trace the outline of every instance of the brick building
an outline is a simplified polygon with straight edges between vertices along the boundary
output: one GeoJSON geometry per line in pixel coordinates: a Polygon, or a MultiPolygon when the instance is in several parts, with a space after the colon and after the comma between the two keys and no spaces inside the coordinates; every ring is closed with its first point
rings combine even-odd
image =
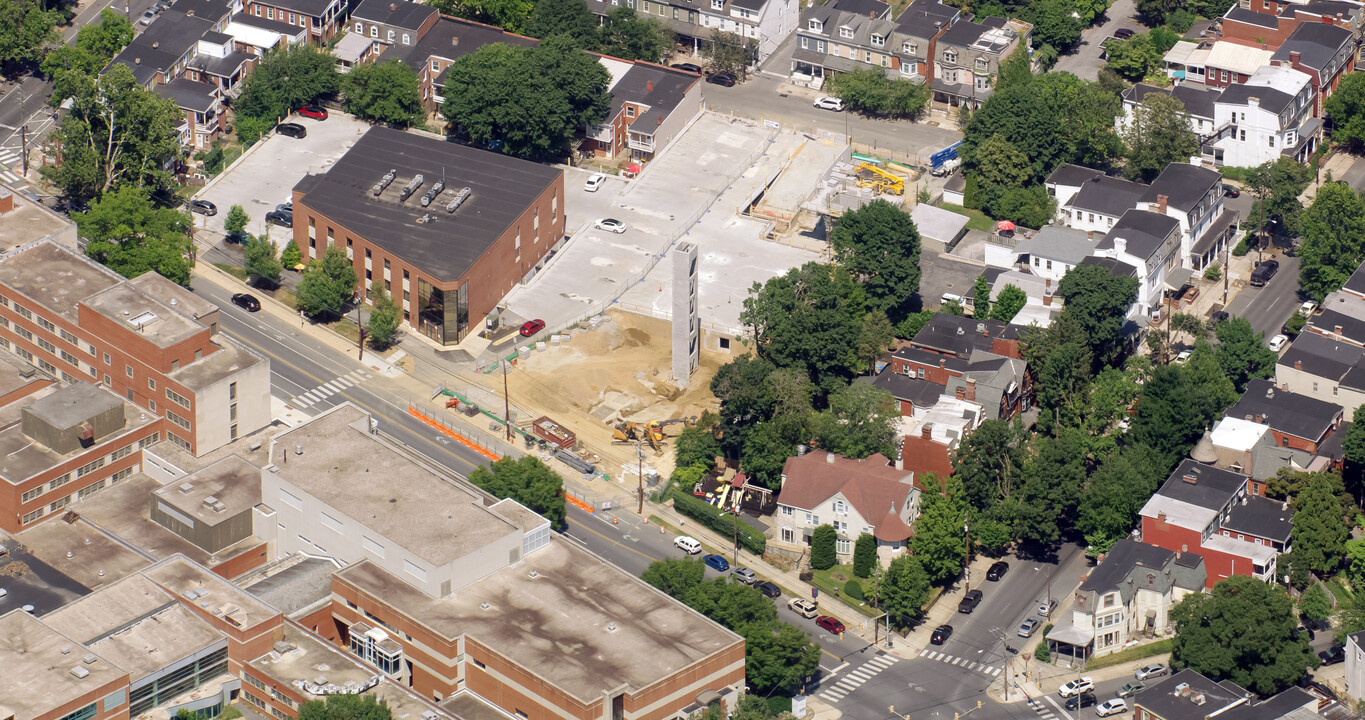
{"type": "Polygon", "coordinates": [[[373,282],[380,282],[401,306],[405,324],[440,344],[453,345],[480,328],[515,284],[538,270],[565,238],[563,173],[559,169],[416,134],[375,126],[325,173],[306,176],[294,188],[294,239],[306,259],[320,258],[332,244],[345,249],[363,286],[356,291],[367,297],[373,282]]]}
{"type": "Polygon", "coordinates": [[[82,381],[98,383],[166,421],[165,438],[200,455],[264,426],[270,421],[270,362],[218,332],[218,307],[151,271],[129,281],[84,256],[47,240],[0,256],[0,345],[70,385],[82,381]]]}

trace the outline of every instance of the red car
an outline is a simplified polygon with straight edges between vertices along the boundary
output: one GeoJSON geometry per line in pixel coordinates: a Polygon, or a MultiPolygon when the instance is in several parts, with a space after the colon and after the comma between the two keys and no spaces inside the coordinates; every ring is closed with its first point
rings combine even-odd
{"type": "Polygon", "coordinates": [[[843,623],[836,618],[829,616],[821,616],[816,619],[816,624],[820,627],[834,634],[842,634],[846,629],[843,623]]]}
{"type": "Polygon", "coordinates": [[[327,109],[314,105],[308,105],[299,109],[298,114],[302,116],[318,120],[326,120],[328,116],[327,109]]]}
{"type": "Polygon", "coordinates": [[[525,322],[520,329],[520,335],[524,337],[530,337],[547,327],[545,321],[538,319],[525,322]]]}

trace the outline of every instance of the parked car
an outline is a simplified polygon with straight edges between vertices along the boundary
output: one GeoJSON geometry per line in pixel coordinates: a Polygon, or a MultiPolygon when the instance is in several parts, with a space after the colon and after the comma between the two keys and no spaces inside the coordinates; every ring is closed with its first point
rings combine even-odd
{"type": "Polygon", "coordinates": [[[1343,662],[1345,658],[1344,651],[1344,646],[1340,644],[1334,644],[1334,645],[1318,654],[1323,666],[1337,664],[1343,662]]]}
{"type": "Polygon", "coordinates": [[[740,582],[746,584],[752,584],[757,578],[756,574],[751,569],[743,567],[736,567],[733,573],[734,577],[740,582]]]}
{"type": "Polygon", "coordinates": [[[1135,672],[1135,679],[1140,680],[1146,680],[1157,677],[1162,677],[1168,675],[1170,671],[1166,665],[1158,663],[1153,663],[1138,668],[1135,672]]]}
{"type": "Polygon", "coordinates": [[[1240,190],[1235,186],[1228,184],[1223,184],[1222,188],[1224,196],[1230,198],[1236,198],[1240,196],[1240,190]]]}
{"type": "Polygon", "coordinates": [[[983,598],[983,593],[979,590],[970,590],[965,595],[958,607],[958,613],[971,614],[983,598]]]}
{"type": "Polygon", "coordinates": [[[1229,319],[1231,315],[1225,311],[1220,311],[1215,313],[1211,317],[1211,321],[1215,326],[1229,319]]]}
{"type": "Polygon", "coordinates": [[[682,550],[689,555],[699,554],[702,549],[700,542],[690,536],[682,535],[675,538],[674,545],[678,548],[682,550]]]}
{"type": "Polygon", "coordinates": [[[292,228],[293,224],[292,217],[292,211],[286,211],[277,209],[267,213],[265,217],[266,222],[280,225],[292,228]]]}
{"type": "Polygon", "coordinates": [[[519,334],[523,337],[530,337],[544,329],[546,325],[545,321],[538,319],[534,319],[526,322],[520,327],[519,334]]]}
{"type": "Polygon", "coordinates": [[[1114,37],[1123,40],[1131,39],[1135,33],[1132,29],[1124,28],[1119,28],[1114,32],[1114,37]]]}
{"type": "Polygon", "coordinates": [[[998,581],[1005,575],[1008,570],[1009,566],[1006,561],[998,561],[991,565],[987,572],[986,576],[988,581],[998,581]]]}
{"type": "Polygon", "coordinates": [[[1052,611],[1056,609],[1058,600],[1052,599],[1050,600],[1045,600],[1039,604],[1036,610],[1037,614],[1045,618],[1050,617],[1052,611]]]}
{"type": "Polygon", "coordinates": [[[1250,277],[1249,284],[1254,287],[1264,287],[1274,276],[1278,270],[1279,263],[1275,260],[1265,260],[1258,265],[1253,271],[1250,277]]]}
{"type": "Polygon", "coordinates": [[[1183,364],[1187,363],[1192,355],[1192,351],[1184,350],[1177,355],[1172,362],[1175,364],[1183,364]]]}
{"type": "Polygon", "coordinates": [[[702,68],[696,64],[690,63],[679,63],[671,66],[672,68],[688,72],[694,73],[699,75],[702,74],[702,68]]]}
{"type": "Polygon", "coordinates": [[[1091,692],[1084,692],[1066,699],[1064,706],[1067,710],[1075,711],[1085,707],[1095,706],[1097,702],[1096,696],[1091,692]]]}
{"type": "Polygon", "coordinates": [[[607,178],[605,174],[598,173],[589,177],[587,181],[585,181],[584,190],[588,192],[596,192],[606,181],[607,178]]]}
{"type": "Polygon", "coordinates": [[[304,117],[319,120],[326,120],[328,116],[328,112],[326,109],[316,105],[307,105],[299,109],[298,114],[304,117]]]}
{"type": "Polygon", "coordinates": [[[846,631],[844,624],[839,620],[831,616],[821,616],[816,619],[816,624],[823,629],[835,634],[841,634],[846,631]]]}
{"type": "Polygon", "coordinates": [[[189,201],[189,209],[195,213],[207,216],[213,216],[217,214],[217,208],[212,202],[197,199],[189,201]]]}
{"type": "Polygon", "coordinates": [[[1142,691],[1146,688],[1146,684],[1141,682],[1129,682],[1116,691],[1116,696],[1121,698],[1133,696],[1142,691]]]}
{"type": "Polygon", "coordinates": [[[793,612],[806,618],[815,618],[818,614],[818,603],[814,601],[803,598],[793,598],[788,601],[788,606],[793,612]]]}
{"type": "Polygon", "coordinates": [[[1118,698],[1113,698],[1097,705],[1095,712],[1098,717],[1106,717],[1123,713],[1127,711],[1127,705],[1124,699],[1118,698]]]}
{"type": "Polygon", "coordinates": [[[1314,301],[1310,300],[1303,302],[1299,311],[1301,313],[1306,317],[1311,317],[1318,307],[1314,301]]]}
{"type": "Polygon", "coordinates": [[[144,26],[150,25],[157,15],[156,8],[150,8],[142,14],[137,23],[144,26]]]}
{"type": "Polygon", "coordinates": [[[932,645],[941,645],[945,643],[947,639],[951,636],[954,630],[952,626],[948,624],[944,624],[937,627],[933,632],[930,640],[932,645]]]}
{"type": "Polygon", "coordinates": [[[736,83],[737,79],[734,74],[727,72],[717,72],[706,77],[706,82],[732,88],[736,83]]]}
{"type": "Polygon", "coordinates": [[[261,306],[259,300],[255,297],[249,294],[243,293],[238,293],[231,296],[231,301],[235,304],[251,312],[256,312],[260,310],[261,306]]]}
{"type": "Polygon", "coordinates": [[[612,218],[602,218],[593,223],[595,228],[619,234],[626,232],[626,224],[619,220],[612,218]]]}
{"type": "Polygon", "coordinates": [[[781,588],[771,581],[759,581],[753,585],[766,597],[771,598],[777,598],[781,596],[781,588]]]}
{"type": "Polygon", "coordinates": [[[841,99],[829,96],[822,96],[814,101],[813,106],[817,108],[829,110],[838,112],[844,109],[843,103],[841,99]]]}
{"type": "Polygon", "coordinates": [[[292,213],[293,208],[292,200],[284,203],[279,204],[273,209],[280,211],[286,211],[292,213]]]}
{"type": "Polygon", "coordinates": [[[1277,334],[1268,341],[1269,349],[1277,353],[1281,351],[1288,342],[1288,337],[1284,334],[1277,334]]]}
{"type": "Polygon", "coordinates": [[[1060,697],[1071,697],[1078,694],[1092,692],[1094,688],[1094,682],[1090,676],[1084,676],[1069,681],[1060,686],[1059,691],[1060,697]]]}
{"type": "Polygon", "coordinates": [[[1037,629],[1041,623],[1037,618],[1029,618],[1022,622],[1017,631],[1018,637],[1025,638],[1031,637],[1037,629]]]}
{"type": "Polygon", "coordinates": [[[720,572],[728,572],[731,563],[722,556],[717,554],[709,554],[704,557],[704,561],[707,566],[720,572]]]}
{"type": "Polygon", "coordinates": [[[299,139],[306,137],[307,131],[305,127],[296,123],[282,123],[275,128],[278,134],[299,139]]]}

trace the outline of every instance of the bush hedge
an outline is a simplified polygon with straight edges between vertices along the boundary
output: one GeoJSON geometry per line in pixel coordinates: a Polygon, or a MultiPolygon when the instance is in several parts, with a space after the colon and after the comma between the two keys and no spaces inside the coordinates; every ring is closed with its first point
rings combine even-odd
{"type": "Polygon", "coordinates": [[[854,579],[850,579],[845,583],[843,591],[846,596],[859,600],[865,599],[862,586],[858,580],[854,579]]]}
{"type": "MultiPolygon", "coordinates": [[[[674,501],[674,509],[725,537],[731,537],[734,532],[735,520],[728,512],[723,512],[714,506],[694,496],[689,492],[676,486],[671,488],[668,494],[674,501]]],[[[741,547],[760,556],[766,549],[766,539],[763,534],[741,520],[738,524],[739,540],[741,547]]]]}

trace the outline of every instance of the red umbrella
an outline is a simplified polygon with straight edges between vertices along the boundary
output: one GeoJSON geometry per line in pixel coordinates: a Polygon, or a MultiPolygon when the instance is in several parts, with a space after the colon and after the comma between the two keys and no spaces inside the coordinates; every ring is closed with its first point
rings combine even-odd
{"type": "Polygon", "coordinates": [[[997,222],[997,229],[1004,231],[1013,231],[1016,227],[1014,223],[1007,220],[997,222]]]}
{"type": "Polygon", "coordinates": [[[636,164],[632,164],[626,168],[628,172],[634,173],[638,174],[642,169],[640,165],[636,164]]]}

